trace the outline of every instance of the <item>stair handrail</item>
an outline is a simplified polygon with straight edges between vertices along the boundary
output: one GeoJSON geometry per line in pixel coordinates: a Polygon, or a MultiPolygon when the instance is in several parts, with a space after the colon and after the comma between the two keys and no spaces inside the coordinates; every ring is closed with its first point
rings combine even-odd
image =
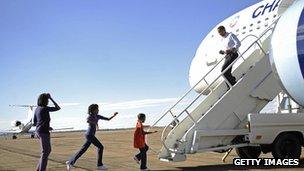
{"type": "MultiPolygon", "coordinates": [[[[169,113],[175,118],[177,116],[175,116],[171,113],[172,109],[176,107],[192,90],[206,78],[206,76],[208,76],[219,64],[225,57],[222,57],[208,72],[192,87],[182,96],[179,99],[172,107],[167,110],[163,114],[158,120],[154,122],[155,123],[151,125],[149,129],[153,127],[164,117],[169,113]]],[[[252,36],[256,37],[257,39],[258,37],[252,34],[250,34],[243,38],[240,42],[244,41],[247,37],[252,36]]],[[[203,91],[203,92],[207,90],[207,89],[203,91]]],[[[205,82],[208,84],[206,81],[205,82]]]]}
{"type": "MultiPolygon", "coordinates": [[[[260,34],[260,36],[240,55],[223,71],[221,73],[212,83],[208,84],[206,80],[205,79],[209,74],[209,73],[213,71],[215,67],[217,67],[219,64],[224,58],[224,57],[213,67],[191,88],[169,109],[152,125],[149,128],[149,130],[154,127],[157,123],[169,113],[174,117],[174,118],[173,122],[177,120],[177,118],[183,114],[185,111],[189,117],[191,118],[191,116],[188,111],[187,113],[186,111],[195,103],[198,98],[216,82],[219,78],[223,76],[223,72],[224,74],[228,69],[232,67],[233,64],[237,62],[239,58],[243,58],[244,61],[243,55],[256,44],[258,45],[260,50],[266,55],[267,54],[263,48],[258,41],[269,31],[275,29],[272,26],[276,24],[280,17],[279,17],[260,34]],[[185,109],[176,116],[172,113],[172,109],[180,103],[197,85],[203,81],[204,79],[208,86],[202,91],[201,92],[185,109]]],[[[161,139],[163,146],[169,151],[174,152],[168,148],[165,144],[164,131],[169,127],[172,122],[169,123],[163,130],[162,132],[161,139]]],[[[227,81],[225,77],[223,77],[226,83],[228,84],[229,88],[233,86],[227,81]]],[[[248,37],[251,35],[249,35],[242,39],[242,41],[246,40],[244,39],[248,37]]],[[[195,120],[194,122],[194,126],[196,124],[195,120]]]]}

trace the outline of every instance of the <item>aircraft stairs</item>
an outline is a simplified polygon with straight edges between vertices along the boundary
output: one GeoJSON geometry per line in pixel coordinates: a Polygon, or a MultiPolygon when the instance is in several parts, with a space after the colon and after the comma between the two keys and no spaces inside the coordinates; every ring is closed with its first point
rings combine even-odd
{"type": "Polygon", "coordinates": [[[241,42],[248,40],[250,37],[255,39],[241,54],[239,51],[239,56],[230,66],[237,62],[240,63],[234,70],[232,74],[236,77],[237,83],[233,86],[223,77],[223,73],[230,67],[228,67],[210,83],[206,79],[216,67],[221,67],[222,58],[198,83],[189,90],[149,128],[151,129],[167,116],[172,116],[173,120],[163,128],[161,139],[162,147],[159,153],[159,159],[167,161],[182,161],[186,160],[186,154],[208,151],[212,151],[223,152],[236,147],[248,146],[248,142],[245,141],[235,140],[247,134],[249,130],[246,127],[248,113],[258,113],[272,100],[278,95],[281,89],[275,78],[270,65],[269,58],[269,41],[276,22],[274,22],[258,37],[251,35],[244,38],[241,42]],[[200,93],[191,98],[187,105],[180,109],[178,108],[188,97],[201,82],[207,83],[207,87],[200,93]],[[220,79],[224,79],[214,88],[210,88],[220,79]],[[206,97],[202,96],[204,92],[209,92],[206,97]]]}

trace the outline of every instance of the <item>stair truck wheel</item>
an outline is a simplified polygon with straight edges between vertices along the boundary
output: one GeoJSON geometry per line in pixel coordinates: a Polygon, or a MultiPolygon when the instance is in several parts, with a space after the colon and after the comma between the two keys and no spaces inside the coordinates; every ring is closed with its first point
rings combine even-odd
{"type": "Polygon", "coordinates": [[[261,153],[261,149],[260,146],[248,146],[246,147],[239,147],[235,149],[237,154],[240,158],[246,158],[244,159],[252,158],[254,159],[259,157],[261,153]]]}
{"type": "Polygon", "coordinates": [[[300,158],[301,154],[301,145],[299,137],[295,134],[290,133],[286,133],[278,136],[274,142],[272,152],[273,157],[276,158],[300,158]]]}

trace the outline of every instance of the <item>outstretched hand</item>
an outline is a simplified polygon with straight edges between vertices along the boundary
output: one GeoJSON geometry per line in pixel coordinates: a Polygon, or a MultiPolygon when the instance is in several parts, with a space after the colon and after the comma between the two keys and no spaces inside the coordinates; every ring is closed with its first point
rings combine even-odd
{"type": "Polygon", "coordinates": [[[145,134],[151,134],[159,132],[157,131],[153,131],[149,132],[145,132],[145,134]]]}
{"type": "Polygon", "coordinates": [[[111,118],[110,116],[110,119],[114,118],[117,114],[118,116],[118,112],[115,112],[111,118]]]}

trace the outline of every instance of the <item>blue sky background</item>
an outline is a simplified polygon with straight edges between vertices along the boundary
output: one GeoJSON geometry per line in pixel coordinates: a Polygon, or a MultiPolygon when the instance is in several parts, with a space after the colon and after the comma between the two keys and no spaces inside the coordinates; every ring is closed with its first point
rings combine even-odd
{"type": "Polygon", "coordinates": [[[259,2],[259,0],[165,0],[128,0],[92,0],[88,1],[78,0],[51,0],[47,1],[35,0],[24,1],[8,0],[0,0],[0,75],[0,130],[7,129],[10,125],[10,121],[16,119],[25,120],[27,109],[9,107],[9,104],[36,104],[37,96],[43,92],[50,92],[59,103],[80,103],[76,106],[67,106],[52,116],[52,121],[54,125],[59,127],[72,125],[80,128],[85,127],[86,106],[91,103],[113,103],[121,106],[117,108],[111,108],[103,114],[108,117],[112,111],[118,110],[120,114],[112,124],[105,123],[105,127],[118,127],[133,126],[134,119],[138,112],[145,112],[158,117],[161,111],[170,106],[176,98],[180,96],[190,87],[188,81],[188,73],[191,61],[200,42],[216,24],[244,8],[259,2]],[[131,109],[129,105],[137,105],[137,102],[143,104],[131,109]],[[78,126],[80,121],[83,126],[78,126]]]}

